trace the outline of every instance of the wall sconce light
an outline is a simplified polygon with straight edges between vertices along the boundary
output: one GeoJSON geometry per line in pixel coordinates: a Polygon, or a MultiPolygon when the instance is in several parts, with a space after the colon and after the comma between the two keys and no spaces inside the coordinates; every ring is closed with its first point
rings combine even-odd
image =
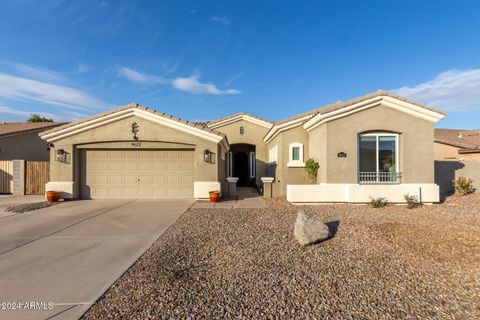
{"type": "Polygon", "coordinates": [[[63,162],[61,163],[66,163],[67,161],[67,152],[64,152],[66,151],[62,149],[58,149],[56,152],[56,161],[63,162]]]}
{"type": "Polygon", "coordinates": [[[243,135],[244,135],[245,131],[244,127],[242,125],[240,128],[240,134],[243,135]]]}
{"type": "Polygon", "coordinates": [[[208,163],[215,164],[215,153],[207,149],[204,152],[204,161],[208,163]]]}

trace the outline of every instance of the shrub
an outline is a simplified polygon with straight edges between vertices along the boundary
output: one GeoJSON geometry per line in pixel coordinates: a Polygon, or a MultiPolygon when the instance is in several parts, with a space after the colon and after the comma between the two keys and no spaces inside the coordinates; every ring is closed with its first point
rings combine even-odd
{"type": "Polygon", "coordinates": [[[380,208],[385,207],[388,203],[387,199],[382,197],[374,198],[370,197],[371,201],[370,201],[369,205],[374,208],[380,208]]]}
{"type": "Polygon", "coordinates": [[[411,195],[407,193],[407,194],[404,195],[404,197],[407,203],[407,207],[410,209],[414,208],[420,205],[420,204],[418,196],[414,195],[411,195]]]}
{"type": "Polygon", "coordinates": [[[318,162],[311,158],[310,158],[306,161],[305,166],[305,170],[307,173],[312,183],[316,183],[317,177],[318,176],[319,164],[318,162]]]}
{"type": "Polygon", "coordinates": [[[466,195],[475,192],[475,187],[474,189],[473,182],[475,182],[471,179],[468,179],[464,177],[460,177],[453,181],[455,188],[457,192],[463,195],[466,195]]]}

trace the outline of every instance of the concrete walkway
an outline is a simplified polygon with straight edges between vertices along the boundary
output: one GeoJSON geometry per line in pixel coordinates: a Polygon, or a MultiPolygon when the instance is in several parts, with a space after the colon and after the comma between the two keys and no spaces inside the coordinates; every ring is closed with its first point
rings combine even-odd
{"type": "Polygon", "coordinates": [[[207,200],[203,201],[197,201],[191,208],[209,208],[224,209],[247,208],[266,208],[267,206],[265,202],[261,196],[257,192],[254,188],[244,187],[237,187],[237,194],[238,198],[234,200],[226,199],[216,203],[211,202],[207,200]]]}
{"type": "Polygon", "coordinates": [[[75,319],[82,315],[143,253],[171,224],[192,205],[193,200],[168,201],[130,201],[126,200],[86,201],[67,202],[32,212],[2,217],[0,225],[0,302],[22,303],[27,302],[44,303],[41,310],[0,310],[0,319],[75,319]],[[51,310],[49,303],[53,303],[51,310]]]}

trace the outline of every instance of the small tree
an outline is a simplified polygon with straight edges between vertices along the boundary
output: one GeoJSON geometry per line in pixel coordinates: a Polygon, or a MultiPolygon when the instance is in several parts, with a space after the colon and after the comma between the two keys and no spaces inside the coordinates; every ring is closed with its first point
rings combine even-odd
{"type": "Polygon", "coordinates": [[[318,176],[319,164],[318,162],[311,158],[310,158],[306,161],[305,166],[305,170],[307,173],[312,183],[316,183],[317,177],[318,176]]]}
{"type": "Polygon", "coordinates": [[[28,119],[26,120],[29,122],[53,122],[53,119],[49,119],[41,116],[38,114],[31,114],[31,117],[28,119]]]}

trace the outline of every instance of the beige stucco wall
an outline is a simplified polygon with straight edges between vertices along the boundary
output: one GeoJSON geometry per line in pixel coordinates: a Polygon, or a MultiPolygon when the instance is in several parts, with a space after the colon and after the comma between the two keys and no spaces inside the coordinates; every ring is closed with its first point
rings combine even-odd
{"type": "Polygon", "coordinates": [[[444,161],[457,161],[462,159],[466,161],[480,161],[480,152],[476,153],[467,153],[459,154],[458,152],[460,148],[453,146],[435,142],[434,146],[435,156],[435,160],[444,161]]]}
{"type": "Polygon", "coordinates": [[[240,143],[255,145],[256,161],[256,184],[260,186],[262,176],[266,176],[267,172],[267,152],[266,145],[263,138],[269,129],[265,127],[242,119],[238,121],[224,125],[214,129],[226,134],[229,145],[240,143]],[[244,127],[244,134],[240,135],[240,127],[244,127]]]}
{"type": "Polygon", "coordinates": [[[310,152],[310,157],[319,163],[320,166],[318,172],[317,179],[317,183],[326,183],[327,179],[327,124],[323,124],[308,133],[309,138],[310,152]]]}
{"type": "Polygon", "coordinates": [[[6,137],[0,139],[0,160],[11,160],[18,159],[36,161],[48,161],[49,159],[48,143],[40,138],[38,135],[38,131],[34,132],[19,134],[6,137]]]}
{"type": "Polygon", "coordinates": [[[317,151],[314,156],[320,159],[321,174],[320,181],[328,183],[357,183],[358,161],[358,134],[369,131],[388,132],[399,133],[399,160],[400,164],[399,171],[403,173],[402,183],[434,183],[434,134],[433,123],[403,112],[380,105],[376,107],[355,113],[345,117],[331,121],[321,126],[314,129],[310,132],[311,141],[315,144],[326,140],[326,148],[324,157],[317,151]],[[347,158],[338,158],[337,154],[341,152],[347,153],[347,158]]]}
{"type": "Polygon", "coordinates": [[[51,149],[51,156],[50,177],[51,181],[71,181],[75,182],[74,190],[78,190],[79,183],[79,154],[78,149],[84,145],[90,148],[96,147],[92,143],[97,144],[96,148],[120,148],[140,150],[142,149],[163,148],[168,148],[195,149],[195,154],[194,165],[195,169],[194,178],[195,181],[218,181],[220,172],[218,167],[221,162],[218,146],[218,144],[175,129],[169,128],[157,123],[134,116],[127,118],[68,137],[54,142],[55,147],[51,149]],[[139,131],[137,135],[142,146],[132,146],[131,123],[136,122],[139,126],[139,131]],[[62,163],[55,160],[55,152],[59,149],[63,149],[68,152],[68,163],[62,163]],[[204,149],[208,149],[216,153],[217,158],[215,164],[208,163],[204,161],[204,149]]]}
{"type": "Polygon", "coordinates": [[[276,164],[270,165],[270,168],[276,170],[275,181],[272,186],[273,196],[282,196],[286,195],[286,189],[288,184],[302,184],[309,183],[304,167],[288,167],[289,157],[289,145],[293,143],[299,143],[303,144],[303,151],[304,163],[309,157],[309,139],[308,134],[302,126],[299,126],[279,133],[273,140],[268,143],[267,150],[275,146],[278,146],[278,161],[276,164]]]}

